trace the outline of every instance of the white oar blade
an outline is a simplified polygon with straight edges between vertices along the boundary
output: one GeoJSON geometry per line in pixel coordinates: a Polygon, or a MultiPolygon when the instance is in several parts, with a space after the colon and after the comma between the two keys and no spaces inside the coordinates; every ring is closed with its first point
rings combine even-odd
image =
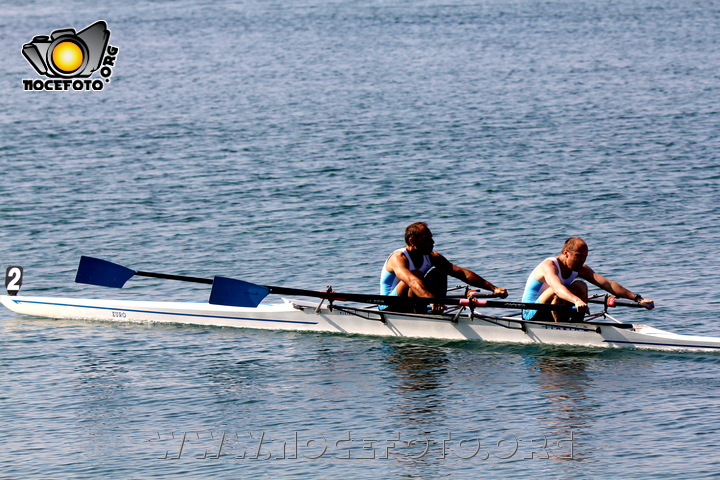
{"type": "Polygon", "coordinates": [[[214,304],[241,307],[257,307],[266,296],[270,293],[270,289],[263,286],[231,278],[214,276],[209,303],[214,304]]]}

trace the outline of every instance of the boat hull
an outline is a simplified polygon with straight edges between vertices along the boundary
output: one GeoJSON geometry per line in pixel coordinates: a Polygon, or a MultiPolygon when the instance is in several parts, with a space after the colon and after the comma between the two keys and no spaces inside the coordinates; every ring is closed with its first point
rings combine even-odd
{"type": "Polygon", "coordinates": [[[455,318],[451,315],[421,315],[380,312],[376,309],[363,309],[348,307],[331,307],[297,301],[248,308],[196,303],[88,299],[2,295],[0,300],[7,308],[19,314],[48,318],[96,320],[122,322],[152,322],[279,330],[340,333],[382,336],[501,342],[674,350],[697,350],[712,351],[720,349],[720,338],[684,335],[680,335],[642,325],[615,326],[611,323],[598,325],[525,322],[517,318],[461,315],[455,318]]]}

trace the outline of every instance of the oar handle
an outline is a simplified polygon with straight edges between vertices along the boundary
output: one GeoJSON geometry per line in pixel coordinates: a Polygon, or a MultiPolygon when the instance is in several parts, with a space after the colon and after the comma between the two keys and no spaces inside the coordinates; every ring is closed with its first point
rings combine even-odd
{"type": "Polygon", "coordinates": [[[600,304],[605,305],[609,307],[615,307],[620,306],[638,308],[647,308],[638,302],[631,300],[625,299],[621,299],[611,296],[606,296],[602,298],[589,298],[588,303],[600,304]]]}

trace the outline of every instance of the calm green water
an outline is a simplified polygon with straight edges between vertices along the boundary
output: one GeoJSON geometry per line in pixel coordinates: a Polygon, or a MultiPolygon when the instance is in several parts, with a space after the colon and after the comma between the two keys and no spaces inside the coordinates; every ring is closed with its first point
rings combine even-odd
{"type": "MultiPolygon", "coordinates": [[[[419,219],[430,223],[440,252],[508,290],[519,301],[527,274],[541,259],[557,253],[566,236],[579,235],[588,240],[592,268],[657,302],[655,311],[618,311],[620,318],[678,332],[718,336],[716,277],[720,267],[720,88],[720,7],[712,1],[464,2],[309,1],[208,3],[189,1],[97,5],[80,2],[6,3],[0,10],[4,49],[0,74],[1,266],[23,265],[25,294],[181,300],[206,300],[204,286],[135,278],[120,292],[73,283],[79,255],[95,256],[143,270],[199,276],[223,275],[265,284],[376,293],[380,268],[388,253],[401,245],[404,226],[419,219]],[[23,92],[22,78],[40,78],[20,53],[23,43],[61,28],[80,28],[105,19],[120,50],[110,82],[99,92],[23,92]]],[[[387,339],[195,327],[59,321],[21,317],[4,310],[0,314],[0,467],[7,478],[512,478],[700,478],[718,475],[720,356],[387,339]]]]}

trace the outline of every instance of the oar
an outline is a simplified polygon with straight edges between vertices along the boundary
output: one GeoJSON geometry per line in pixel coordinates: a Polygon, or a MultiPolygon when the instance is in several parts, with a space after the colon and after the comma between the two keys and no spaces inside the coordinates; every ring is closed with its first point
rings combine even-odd
{"type": "Polygon", "coordinates": [[[134,275],[207,284],[212,285],[209,303],[214,304],[243,307],[257,307],[268,294],[274,294],[315,297],[323,299],[399,307],[409,307],[426,304],[458,305],[472,307],[486,307],[520,309],[570,311],[572,306],[503,301],[483,300],[478,299],[479,294],[469,299],[455,297],[445,298],[401,297],[380,295],[328,292],[273,286],[258,285],[241,280],[217,276],[211,279],[138,271],[104,260],[82,255],[75,282],[117,288],[121,288],[134,275]]]}
{"type": "MultiPolygon", "coordinates": [[[[529,310],[573,310],[576,308],[570,304],[562,305],[531,303],[483,300],[462,299],[460,305],[479,307],[514,308],[529,310]]],[[[620,299],[610,296],[607,300],[595,298],[589,298],[588,303],[606,304],[611,307],[620,306],[635,307],[646,308],[639,303],[630,300],[620,299]]]]}
{"type": "MultiPolygon", "coordinates": [[[[462,299],[458,298],[412,298],[365,294],[354,294],[334,292],[327,292],[272,286],[265,286],[230,278],[217,276],[210,279],[141,271],[134,270],[108,261],[91,257],[82,256],[79,264],[75,282],[121,289],[127,281],[135,275],[206,284],[212,285],[209,303],[232,306],[247,307],[257,307],[264,298],[270,293],[313,297],[333,300],[403,307],[433,303],[448,305],[459,305],[462,299]]],[[[486,294],[491,297],[495,294],[486,294]]]]}
{"type": "Polygon", "coordinates": [[[460,305],[464,299],[458,297],[442,298],[401,297],[380,295],[317,291],[285,287],[257,285],[249,282],[225,277],[215,276],[209,302],[208,303],[234,306],[249,307],[255,307],[269,294],[275,294],[297,296],[306,296],[337,301],[342,301],[399,307],[404,307],[428,304],[460,305]]]}
{"type": "MultiPolygon", "coordinates": [[[[245,281],[222,277],[215,277],[209,303],[235,306],[257,306],[264,297],[270,293],[301,296],[307,296],[341,301],[394,306],[410,306],[426,304],[458,305],[472,307],[491,307],[500,308],[569,311],[575,308],[569,305],[558,305],[486,300],[480,300],[477,294],[472,298],[448,297],[450,298],[400,297],[379,295],[316,291],[283,287],[256,285],[245,281]],[[245,303],[248,299],[254,299],[260,297],[254,305],[249,305],[245,303]]],[[[494,294],[487,294],[487,296],[494,296],[494,294]]]]}
{"type": "MultiPolygon", "coordinates": [[[[308,296],[332,300],[392,306],[411,306],[427,304],[457,305],[472,307],[487,307],[521,309],[552,310],[572,310],[573,306],[486,300],[479,300],[480,295],[475,294],[473,298],[448,297],[444,298],[402,297],[379,295],[316,291],[284,287],[256,285],[245,281],[223,277],[215,277],[209,303],[235,306],[257,306],[264,297],[271,293],[300,296],[308,296]],[[253,305],[245,304],[249,298],[257,303],[253,305]]],[[[488,298],[495,294],[486,294],[488,298]]]]}

